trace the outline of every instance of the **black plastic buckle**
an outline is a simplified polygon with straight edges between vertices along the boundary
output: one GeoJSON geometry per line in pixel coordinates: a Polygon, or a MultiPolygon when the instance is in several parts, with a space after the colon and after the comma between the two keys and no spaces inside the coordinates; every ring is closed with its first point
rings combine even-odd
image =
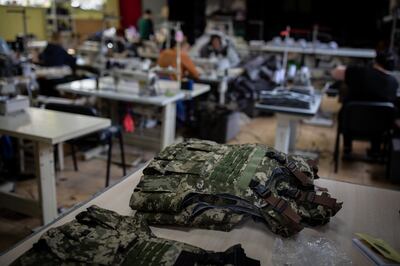
{"type": "Polygon", "coordinates": [[[257,194],[262,198],[266,198],[270,196],[271,195],[271,191],[266,187],[259,184],[255,187],[255,189],[257,194]]]}
{"type": "Polygon", "coordinates": [[[249,186],[256,194],[262,198],[265,198],[270,196],[271,192],[267,187],[262,185],[258,182],[252,179],[249,185],[249,186]]]}
{"type": "Polygon", "coordinates": [[[286,157],[283,155],[281,156],[280,157],[278,153],[270,151],[266,153],[266,156],[272,159],[274,159],[280,164],[285,164],[286,162],[286,157]]]}
{"type": "Polygon", "coordinates": [[[297,199],[300,195],[301,194],[300,190],[299,190],[295,188],[290,188],[286,190],[285,189],[285,194],[292,198],[297,199]]]}
{"type": "Polygon", "coordinates": [[[271,151],[268,152],[267,151],[265,155],[270,158],[275,158],[276,154],[275,152],[271,151]]]}
{"type": "Polygon", "coordinates": [[[292,161],[293,162],[289,162],[286,166],[290,171],[294,171],[297,167],[295,163],[292,161]]]}
{"type": "Polygon", "coordinates": [[[276,158],[277,161],[281,164],[285,164],[287,159],[286,158],[283,154],[282,156],[277,155],[276,158]]]}

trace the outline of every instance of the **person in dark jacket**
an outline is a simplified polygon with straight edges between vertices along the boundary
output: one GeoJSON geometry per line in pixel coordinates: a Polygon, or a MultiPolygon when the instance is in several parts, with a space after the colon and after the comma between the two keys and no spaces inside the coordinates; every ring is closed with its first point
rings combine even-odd
{"type": "MultiPolygon", "coordinates": [[[[53,33],[51,40],[43,51],[39,56],[39,64],[46,67],[56,67],[69,66],[74,73],[76,66],[76,58],[66,52],[62,45],[62,36],[58,33],[53,33]]],[[[49,78],[42,78],[38,79],[39,86],[41,95],[58,97],[61,94],[54,88],[58,85],[72,81],[76,79],[74,75],[70,75],[65,77],[53,79],[49,78]]]]}
{"type": "Polygon", "coordinates": [[[344,102],[353,101],[377,101],[394,102],[396,99],[396,93],[399,85],[396,79],[389,73],[394,69],[395,63],[395,56],[390,52],[378,52],[374,62],[371,66],[339,66],[331,72],[333,79],[344,81],[347,86],[347,91],[344,96],[344,102]]]}
{"type": "MultiPolygon", "coordinates": [[[[331,74],[334,79],[344,81],[346,85],[346,91],[342,93],[343,105],[344,107],[348,102],[355,101],[396,102],[396,95],[399,85],[395,77],[391,75],[390,71],[393,71],[396,63],[395,56],[393,53],[386,51],[378,52],[373,64],[368,66],[339,66],[332,70],[331,74]]],[[[380,139],[373,139],[371,142],[371,148],[368,153],[373,157],[379,156],[381,141],[380,139]]],[[[351,137],[344,135],[344,151],[345,157],[351,153],[352,149],[352,141],[351,137]]],[[[339,113],[339,121],[341,121],[343,113],[341,109],[339,113]]]]}
{"type": "Polygon", "coordinates": [[[68,54],[66,50],[62,46],[62,39],[60,33],[53,33],[51,40],[43,51],[39,56],[40,63],[44,66],[52,67],[59,66],[68,66],[74,69],[76,64],[76,59],[72,55],[68,54]]]}

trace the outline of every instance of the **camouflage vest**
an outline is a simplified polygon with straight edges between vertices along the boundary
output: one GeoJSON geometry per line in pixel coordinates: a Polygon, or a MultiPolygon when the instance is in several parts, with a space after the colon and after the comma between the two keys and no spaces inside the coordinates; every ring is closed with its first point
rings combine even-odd
{"type": "Polygon", "coordinates": [[[77,215],[75,220],[56,228],[49,229],[31,249],[15,261],[11,265],[39,265],[43,266],[52,265],[62,266],[73,265],[127,265],[131,266],[148,265],[194,265],[250,265],[255,266],[260,265],[258,261],[248,258],[239,244],[223,252],[211,252],[184,243],[155,237],[147,225],[140,216],[131,217],[127,216],[121,216],[114,212],[100,208],[96,206],[91,206],[85,211],[77,215]]]}
{"type": "Polygon", "coordinates": [[[315,163],[298,156],[288,156],[284,154],[266,146],[253,144],[239,145],[222,145],[208,141],[192,140],[167,147],[144,169],[142,178],[131,197],[130,206],[143,215],[149,224],[168,225],[177,225],[222,230],[228,231],[247,217],[251,217],[258,221],[264,222],[273,232],[286,237],[297,233],[306,225],[312,226],[325,224],[341,207],[341,203],[337,203],[326,191],[319,193],[313,184],[313,180],[317,178],[317,167],[315,163]]]}

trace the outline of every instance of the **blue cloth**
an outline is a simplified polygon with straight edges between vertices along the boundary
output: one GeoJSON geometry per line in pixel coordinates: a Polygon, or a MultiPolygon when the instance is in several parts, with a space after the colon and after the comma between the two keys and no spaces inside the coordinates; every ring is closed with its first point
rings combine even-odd
{"type": "Polygon", "coordinates": [[[177,110],[177,118],[178,122],[184,123],[186,120],[186,110],[183,99],[176,102],[177,110]]]}
{"type": "Polygon", "coordinates": [[[14,150],[12,144],[11,138],[8,136],[1,136],[0,139],[1,157],[6,160],[14,159],[13,158],[14,154],[14,150]]]}
{"type": "Polygon", "coordinates": [[[6,42],[5,40],[0,37],[0,54],[8,55],[9,56],[11,55],[11,51],[6,42]]]}

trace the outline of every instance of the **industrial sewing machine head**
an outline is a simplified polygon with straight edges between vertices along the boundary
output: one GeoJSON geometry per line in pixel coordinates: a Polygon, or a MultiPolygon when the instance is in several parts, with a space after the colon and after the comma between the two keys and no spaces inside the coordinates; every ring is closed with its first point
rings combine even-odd
{"type": "Polygon", "coordinates": [[[8,78],[6,79],[0,79],[0,115],[5,115],[16,112],[21,111],[29,107],[29,98],[25,96],[17,95],[19,94],[18,83],[14,78],[8,78]]]}
{"type": "Polygon", "coordinates": [[[131,93],[135,93],[144,96],[155,96],[160,94],[158,88],[157,84],[158,78],[154,72],[150,71],[126,70],[116,69],[111,73],[113,73],[114,83],[117,90],[131,93]]]}
{"type": "Polygon", "coordinates": [[[18,94],[17,92],[16,85],[13,78],[2,78],[4,79],[0,79],[0,95],[4,97],[5,96],[12,97],[17,95],[18,94]]]}
{"type": "Polygon", "coordinates": [[[25,56],[24,59],[16,60],[13,53],[8,50],[8,46],[0,41],[1,48],[0,51],[0,115],[5,115],[23,110],[30,106],[30,98],[32,98],[32,91],[38,87],[36,81],[34,73],[32,71],[32,65],[25,56]],[[18,95],[20,94],[28,94],[29,97],[18,95]]]}

